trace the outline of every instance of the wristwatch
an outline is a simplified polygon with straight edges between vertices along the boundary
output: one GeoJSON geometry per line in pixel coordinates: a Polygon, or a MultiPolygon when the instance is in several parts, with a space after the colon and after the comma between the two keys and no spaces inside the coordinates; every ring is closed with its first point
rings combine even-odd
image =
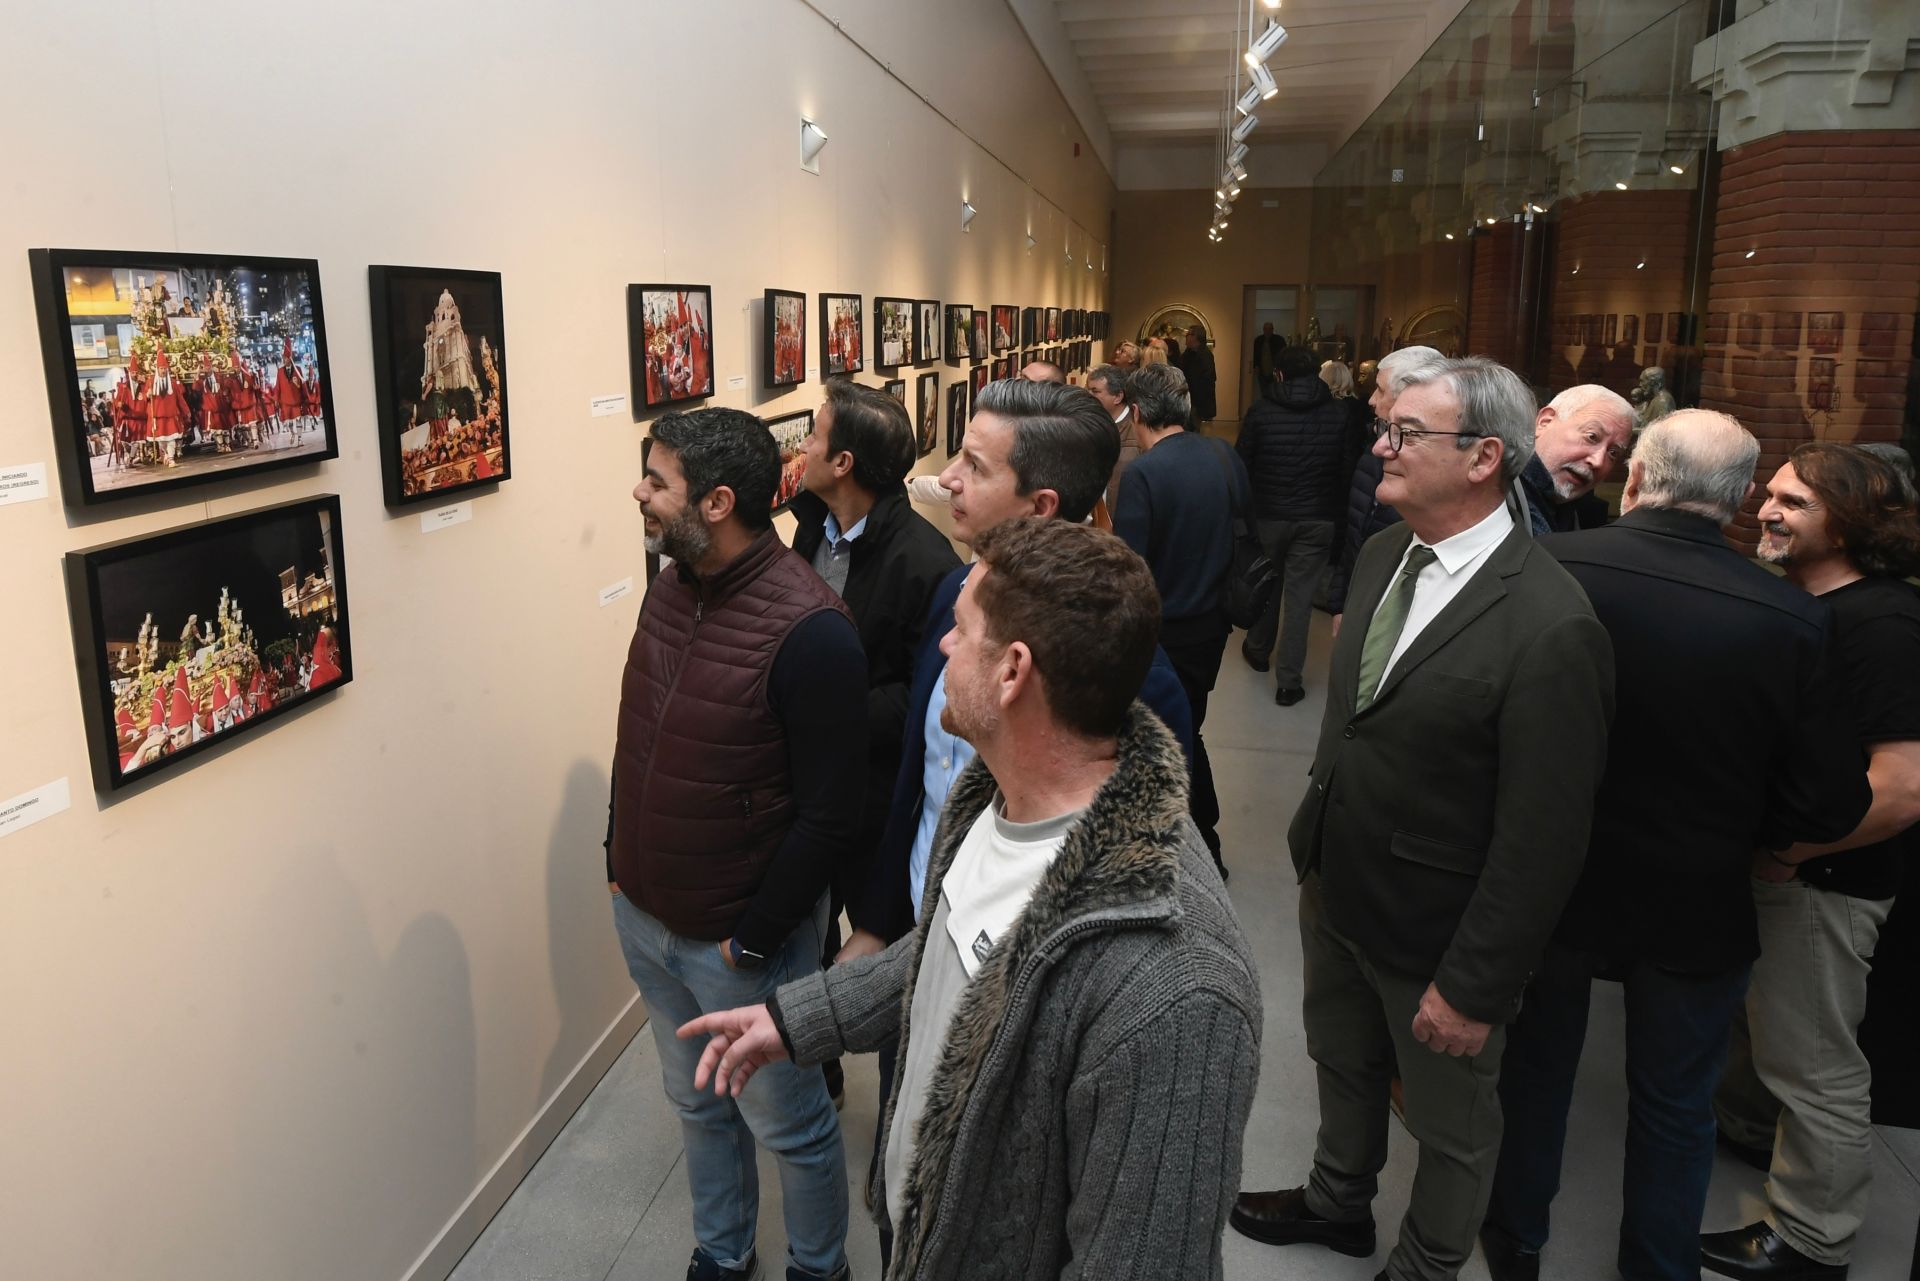
{"type": "Polygon", "coordinates": [[[745,949],[737,938],[730,938],[727,944],[732,965],[735,969],[745,971],[757,971],[764,967],[767,959],[764,955],[745,949]]]}

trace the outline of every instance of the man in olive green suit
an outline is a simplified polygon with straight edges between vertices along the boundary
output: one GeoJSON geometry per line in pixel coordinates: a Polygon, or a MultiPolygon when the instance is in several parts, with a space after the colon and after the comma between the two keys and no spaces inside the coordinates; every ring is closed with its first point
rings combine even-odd
{"type": "Polygon", "coordinates": [[[1496,1085],[1507,1024],[1581,869],[1613,704],[1612,648],[1579,585],[1514,522],[1503,493],[1530,457],[1534,402],[1524,383],[1497,363],[1473,358],[1443,362],[1412,378],[1372,450],[1384,461],[1379,496],[1406,519],[1368,542],[1352,574],[1349,623],[1336,643],[1312,782],[1288,835],[1301,886],[1305,1032],[1317,1073],[1321,1119],[1311,1178],[1303,1188],[1240,1195],[1232,1221],[1242,1233],[1275,1244],[1316,1243],[1359,1257],[1375,1251],[1371,1204],[1387,1153],[1389,1087],[1396,1070],[1404,1085],[1405,1119],[1421,1150],[1409,1208],[1382,1277],[1398,1281],[1451,1281],[1470,1254],[1487,1203],[1502,1130],[1496,1085]]]}

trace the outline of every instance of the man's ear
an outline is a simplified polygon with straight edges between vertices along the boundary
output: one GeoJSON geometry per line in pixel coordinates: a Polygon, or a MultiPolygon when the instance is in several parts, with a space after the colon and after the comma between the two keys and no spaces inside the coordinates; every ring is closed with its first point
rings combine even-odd
{"type": "Polygon", "coordinates": [[[709,524],[718,524],[724,522],[734,511],[737,505],[735,493],[730,486],[717,485],[702,498],[700,504],[702,514],[709,524]]]}
{"type": "Polygon", "coordinates": [[[1041,489],[1031,496],[1033,509],[1031,514],[1045,518],[1052,518],[1057,515],[1060,507],[1059,493],[1051,489],[1041,489]]]}
{"type": "MultiPolygon", "coordinates": [[[[1639,503],[1644,477],[1644,461],[1630,458],[1628,466],[1628,474],[1624,484],[1621,503],[1622,513],[1632,510],[1639,503]]],[[[1752,490],[1752,485],[1748,486],[1748,495],[1752,490]]]]}
{"type": "Polygon", "coordinates": [[[1478,481],[1483,481],[1489,477],[1498,475],[1500,471],[1505,449],[1504,441],[1496,436],[1483,437],[1476,447],[1475,461],[1470,465],[1469,478],[1478,481]],[[1479,446],[1489,444],[1493,446],[1490,454],[1480,453],[1479,446]]]}
{"type": "Polygon", "coordinates": [[[1024,642],[1012,641],[1007,644],[997,668],[998,700],[1002,708],[1008,707],[1031,685],[1039,679],[1031,651],[1024,642]]]}

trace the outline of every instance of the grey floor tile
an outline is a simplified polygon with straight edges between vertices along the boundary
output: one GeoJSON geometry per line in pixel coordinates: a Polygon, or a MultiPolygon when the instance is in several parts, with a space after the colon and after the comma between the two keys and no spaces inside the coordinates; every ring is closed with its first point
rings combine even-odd
{"type": "Polygon", "coordinates": [[[1877,1127],[1877,1138],[1885,1143],[1907,1172],[1916,1180],[1920,1180],[1920,1129],[1891,1127],[1877,1127]]]}

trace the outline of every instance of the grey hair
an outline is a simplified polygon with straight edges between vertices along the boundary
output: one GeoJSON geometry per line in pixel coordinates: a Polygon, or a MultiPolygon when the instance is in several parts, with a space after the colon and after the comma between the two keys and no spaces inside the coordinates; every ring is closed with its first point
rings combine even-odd
{"type": "Polygon", "coordinates": [[[1633,406],[1626,399],[1610,389],[1596,384],[1579,384],[1563,390],[1549,402],[1548,407],[1553,408],[1561,417],[1571,417],[1596,404],[1611,417],[1624,420],[1630,430],[1635,425],[1636,417],[1633,406]]]}
{"type": "Polygon", "coordinates": [[[1127,381],[1127,399],[1134,407],[1140,421],[1155,429],[1176,425],[1184,427],[1191,415],[1191,399],[1185,374],[1173,365],[1144,365],[1130,375],[1127,381]]]}
{"type": "Polygon", "coordinates": [[[1733,417],[1713,411],[1693,409],[1671,413],[1644,429],[1632,455],[1632,466],[1639,472],[1636,506],[1685,511],[1709,517],[1724,527],[1734,519],[1749,494],[1760,453],[1760,442],[1733,417]]]}
{"type": "Polygon", "coordinates": [[[1026,496],[1050,488],[1059,498],[1058,516],[1076,522],[1089,517],[1119,458],[1119,439],[1107,410],[1084,387],[1012,378],[989,382],[973,400],[973,413],[988,412],[1008,421],[1015,435],[1008,459],[1020,495],[1026,496]]]}
{"type": "Polygon", "coordinates": [[[1446,358],[1437,350],[1427,346],[1413,346],[1395,350],[1380,359],[1375,370],[1376,383],[1387,388],[1389,393],[1396,396],[1409,384],[1408,380],[1415,371],[1441,362],[1446,358]]]}
{"type": "Polygon", "coordinates": [[[1104,363],[1095,366],[1086,377],[1089,388],[1096,381],[1101,382],[1110,394],[1125,395],[1128,375],[1128,371],[1110,363],[1104,363]]]}
{"type": "Polygon", "coordinates": [[[1418,366],[1405,375],[1403,389],[1430,383],[1443,383],[1454,397],[1460,411],[1458,429],[1464,434],[1455,440],[1461,450],[1472,449],[1476,437],[1495,439],[1502,443],[1501,479],[1509,484],[1517,478],[1533,455],[1536,400],[1527,385],[1509,369],[1485,357],[1471,356],[1418,366]]]}

